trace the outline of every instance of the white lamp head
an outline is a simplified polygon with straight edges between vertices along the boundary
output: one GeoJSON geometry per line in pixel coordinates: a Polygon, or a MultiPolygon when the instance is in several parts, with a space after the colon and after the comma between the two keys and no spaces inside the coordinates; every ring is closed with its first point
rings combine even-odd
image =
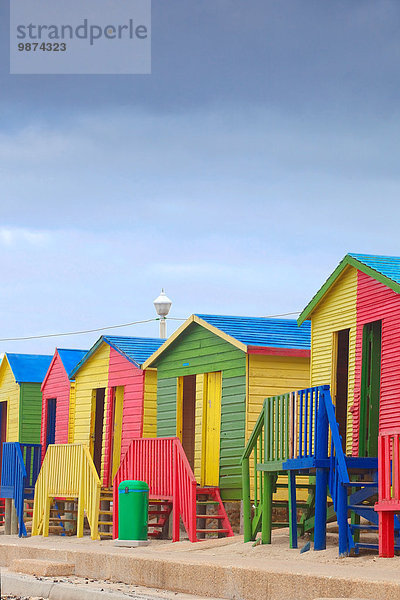
{"type": "Polygon", "coordinates": [[[164,291],[164,289],[162,289],[161,294],[155,299],[153,303],[155,307],[157,313],[160,317],[165,318],[168,314],[170,310],[172,303],[172,302],[166,295],[164,291]]]}

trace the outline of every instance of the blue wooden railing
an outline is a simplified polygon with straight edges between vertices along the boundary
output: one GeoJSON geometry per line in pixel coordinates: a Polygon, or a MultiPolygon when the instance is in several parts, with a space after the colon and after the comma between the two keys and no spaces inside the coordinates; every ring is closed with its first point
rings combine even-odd
{"type": "Polygon", "coordinates": [[[19,537],[26,536],[26,530],[24,522],[24,499],[33,499],[35,484],[40,470],[41,462],[41,444],[24,444],[13,442],[3,443],[2,462],[0,493],[0,498],[10,498],[14,500],[18,520],[19,530],[19,537]]]}

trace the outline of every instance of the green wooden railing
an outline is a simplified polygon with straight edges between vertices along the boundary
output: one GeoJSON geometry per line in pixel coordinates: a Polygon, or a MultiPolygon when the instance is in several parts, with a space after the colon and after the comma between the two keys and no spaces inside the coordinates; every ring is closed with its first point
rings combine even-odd
{"type": "Polygon", "coordinates": [[[292,400],[292,395],[288,393],[280,396],[276,396],[266,399],[255,426],[246,446],[242,459],[243,510],[244,514],[244,537],[246,542],[254,538],[261,525],[262,543],[270,543],[270,530],[265,525],[272,517],[272,492],[276,482],[277,474],[282,468],[282,463],[289,455],[289,426],[290,404],[292,400]],[[254,516],[251,518],[251,501],[252,497],[254,506],[254,516]],[[253,486],[250,485],[253,479],[253,486]]]}
{"type": "MultiPolygon", "coordinates": [[[[270,543],[271,537],[272,507],[272,496],[279,472],[284,473],[283,463],[290,459],[308,459],[315,454],[315,436],[320,387],[315,387],[271,397],[266,399],[241,459],[242,469],[244,530],[244,541],[254,539],[261,526],[261,543],[270,543]],[[255,508],[252,516],[252,503],[255,508]]],[[[295,479],[289,475],[288,488],[290,498],[295,479]]],[[[289,502],[289,511],[296,510],[293,504],[289,502]]],[[[293,522],[293,515],[289,514],[289,522],[293,522]]]]}

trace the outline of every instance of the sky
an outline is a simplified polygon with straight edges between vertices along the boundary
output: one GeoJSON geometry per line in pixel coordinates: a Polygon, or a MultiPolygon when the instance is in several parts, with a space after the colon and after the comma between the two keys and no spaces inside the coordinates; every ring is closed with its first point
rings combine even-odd
{"type": "MultiPolygon", "coordinates": [[[[154,318],[153,301],[163,286],[173,302],[170,317],[183,320],[193,313],[265,316],[301,311],[347,252],[399,255],[400,185],[400,5],[398,0],[201,0],[152,0],[152,75],[112,76],[22,76],[9,74],[9,1],[0,0],[0,255],[2,276],[0,289],[1,339],[91,329],[154,318]]],[[[54,347],[89,348],[102,332],[83,335],[22,341],[0,341],[0,352],[53,353],[54,347]]],[[[114,330],[117,334],[158,337],[158,323],[152,322],[114,330]]],[[[169,334],[183,321],[170,320],[169,334]]]]}

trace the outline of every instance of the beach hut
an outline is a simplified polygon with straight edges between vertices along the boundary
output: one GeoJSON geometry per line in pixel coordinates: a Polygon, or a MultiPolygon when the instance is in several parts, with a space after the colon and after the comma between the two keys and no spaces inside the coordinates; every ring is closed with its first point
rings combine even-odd
{"type": "Polygon", "coordinates": [[[155,370],[142,370],[140,365],[163,343],[162,339],[115,336],[102,336],[86,354],[70,373],[70,380],[75,379],[75,400],[70,409],[70,443],[87,444],[104,488],[110,488],[121,459],[133,438],[156,436],[156,404],[157,374],[155,370]]]}
{"type": "Polygon", "coordinates": [[[66,349],[57,348],[45,377],[41,386],[42,396],[42,407],[41,434],[42,454],[43,458],[48,444],[61,444],[70,442],[69,426],[72,430],[72,420],[69,419],[70,413],[70,405],[73,405],[75,400],[75,382],[69,379],[69,374],[80,361],[87,352],[87,350],[66,349]]]}
{"type": "MultiPolygon", "coordinates": [[[[289,419],[285,421],[284,415],[275,414],[273,422],[287,432],[292,441],[277,465],[271,457],[260,461],[254,468],[267,473],[285,470],[290,473],[293,492],[291,496],[291,544],[296,546],[296,474],[316,473],[315,528],[314,547],[319,550],[326,547],[326,488],[328,484],[339,527],[339,555],[344,556],[364,548],[372,549],[378,545],[359,537],[366,529],[370,534],[379,529],[379,548],[381,556],[393,556],[394,538],[400,543],[400,521],[393,515],[400,512],[400,403],[397,391],[400,374],[399,334],[400,330],[400,257],[349,253],[341,262],[303,311],[298,320],[299,325],[311,319],[311,389],[293,392],[288,407],[289,419]]],[[[250,499],[248,495],[245,520],[248,524],[244,539],[249,539],[257,529],[251,529],[250,499]]],[[[273,427],[266,427],[262,442],[266,447],[274,437],[273,427]]],[[[250,441],[246,450],[246,462],[254,446],[250,441]]],[[[264,531],[270,530],[271,522],[263,524],[264,531]]]]}
{"type": "Polygon", "coordinates": [[[400,258],[352,253],[345,257],[300,315],[299,323],[310,318],[312,326],[311,385],[330,384],[333,401],[336,406],[336,416],[343,441],[347,440],[344,447],[348,455],[377,457],[379,429],[386,429],[400,426],[400,406],[396,386],[400,373],[400,355],[398,351],[398,332],[400,328],[400,258]]]}
{"type": "Polygon", "coordinates": [[[308,321],[299,328],[294,320],[197,314],[191,316],[143,365],[144,369],[157,368],[157,437],[177,436],[181,441],[189,463],[200,486],[219,487],[223,500],[241,500],[241,483],[240,460],[247,439],[254,426],[266,396],[283,393],[295,388],[309,385],[310,327],[308,321]]]}
{"type": "Polygon", "coordinates": [[[0,365],[0,396],[1,418],[1,441],[36,444],[40,443],[42,404],[41,385],[52,360],[52,356],[40,355],[6,353],[0,365]]]}

